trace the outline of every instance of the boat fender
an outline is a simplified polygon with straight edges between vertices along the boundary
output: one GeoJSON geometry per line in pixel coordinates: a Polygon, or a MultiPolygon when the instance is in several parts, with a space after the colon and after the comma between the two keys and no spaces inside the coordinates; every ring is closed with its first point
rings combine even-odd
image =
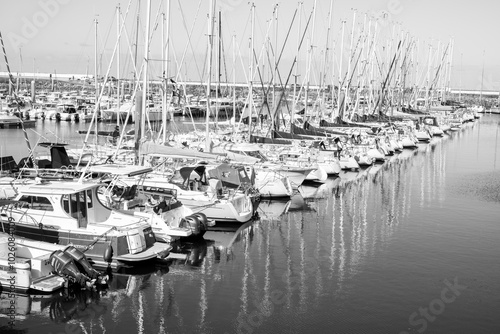
{"type": "Polygon", "coordinates": [[[77,249],[73,246],[69,246],[63,251],[66,253],[71,256],[80,271],[84,272],[89,278],[94,279],[98,278],[99,274],[91,265],[88,261],[85,255],[81,251],[77,249]]]}
{"type": "Polygon", "coordinates": [[[113,255],[113,248],[110,243],[108,246],[105,250],[103,256],[104,261],[108,263],[109,265],[112,261],[113,255]]]}
{"type": "Polygon", "coordinates": [[[192,230],[192,234],[195,235],[195,236],[200,234],[200,223],[199,219],[195,216],[194,215],[190,215],[190,216],[185,217],[188,227],[192,230]]]}

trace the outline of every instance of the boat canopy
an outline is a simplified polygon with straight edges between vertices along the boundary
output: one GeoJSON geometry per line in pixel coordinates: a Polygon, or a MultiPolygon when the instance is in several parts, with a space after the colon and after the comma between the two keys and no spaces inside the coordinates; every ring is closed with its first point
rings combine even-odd
{"type": "Polygon", "coordinates": [[[43,168],[60,168],[64,166],[66,167],[71,166],[71,162],[67,152],[65,146],[69,145],[64,143],[58,143],[44,142],[37,145],[41,147],[49,148],[51,157],[50,161],[44,159],[38,162],[38,167],[43,168]]]}
{"type": "Polygon", "coordinates": [[[61,181],[57,182],[46,182],[38,184],[27,185],[19,189],[19,193],[25,195],[63,195],[76,193],[80,192],[84,190],[91,189],[99,186],[99,183],[84,183],[74,182],[61,181]]]}
{"type": "Polygon", "coordinates": [[[250,186],[254,182],[250,178],[244,166],[236,165],[232,165],[225,163],[223,163],[218,166],[208,171],[209,178],[215,178],[221,181],[223,186],[230,188],[237,188],[246,185],[250,186]]]}

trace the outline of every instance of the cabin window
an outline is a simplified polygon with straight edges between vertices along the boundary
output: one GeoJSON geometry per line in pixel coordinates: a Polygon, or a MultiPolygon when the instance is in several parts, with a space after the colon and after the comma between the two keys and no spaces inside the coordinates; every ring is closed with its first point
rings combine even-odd
{"type": "Polygon", "coordinates": [[[53,211],[53,207],[51,203],[48,198],[40,196],[31,196],[23,195],[18,201],[21,205],[23,204],[28,206],[26,207],[36,210],[53,211]],[[26,204],[23,203],[28,203],[26,204]]]}
{"type": "Polygon", "coordinates": [[[84,191],[68,195],[63,195],[62,202],[64,211],[72,217],[78,219],[86,217],[87,213],[87,207],[86,203],[89,203],[85,196],[86,192],[84,191]]]}

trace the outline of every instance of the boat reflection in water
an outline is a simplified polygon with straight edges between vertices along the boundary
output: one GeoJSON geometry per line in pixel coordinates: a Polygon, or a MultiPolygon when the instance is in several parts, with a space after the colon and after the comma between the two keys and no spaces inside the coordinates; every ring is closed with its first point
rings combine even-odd
{"type": "Polygon", "coordinates": [[[270,220],[279,219],[283,215],[287,213],[291,205],[291,200],[290,199],[286,200],[261,200],[259,206],[258,210],[259,216],[261,220],[270,220]]]}
{"type": "MultiPolygon", "coordinates": [[[[81,327],[85,328],[88,321],[94,319],[104,316],[108,311],[108,307],[100,301],[107,292],[95,290],[69,290],[67,289],[57,293],[48,295],[34,295],[19,293],[12,293],[2,292],[0,299],[0,317],[5,318],[9,318],[9,309],[10,305],[15,305],[14,312],[14,327],[23,327],[20,322],[26,320],[29,324],[35,317],[42,317],[62,327],[77,329],[81,327]]],[[[0,325],[0,331],[3,331],[0,325]]]]}
{"type": "MultiPolygon", "coordinates": [[[[173,248],[166,267],[155,267],[150,273],[117,274],[112,277],[108,291],[88,295],[84,298],[55,299],[58,317],[51,316],[51,302],[34,300],[37,304],[32,306],[33,317],[20,318],[17,328],[37,328],[41,332],[66,332],[65,325],[78,325],[84,332],[191,333],[261,333],[284,332],[363,332],[384,333],[397,332],[408,328],[408,318],[418,307],[438,297],[443,286],[438,283],[429,288],[429,282],[439,282],[456,273],[461,284],[467,284],[467,291],[453,305],[453,311],[443,313],[441,320],[428,325],[432,332],[460,332],[455,323],[468,329],[463,332],[474,332],[467,316],[472,315],[493,318],[494,304],[484,297],[488,307],[470,308],[468,290],[482,297],[492,292],[473,283],[479,272],[486,272],[497,255],[489,250],[496,240],[487,233],[474,240],[464,237],[476,233],[477,227],[458,219],[464,213],[458,206],[467,201],[470,190],[458,201],[449,189],[465,182],[456,170],[461,158],[470,139],[465,129],[448,137],[432,139],[426,148],[406,149],[382,163],[353,172],[342,172],[338,179],[330,179],[318,188],[304,187],[287,202],[271,201],[261,203],[259,219],[242,225],[218,224],[206,233],[203,240],[173,248]],[[463,241],[479,250],[488,261],[467,260],[471,248],[463,248],[463,241]],[[444,242],[446,257],[435,256],[436,245],[444,242]],[[85,317],[84,311],[96,307],[93,317],[85,317]],[[457,244],[455,236],[463,236],[462,243],[457,244]],[[457,210],[437,210],[447,206],[457,210]]],[[[494,212],[499,206],[477,201],[473,203],[494,212]]],[[[482,278],[488,286],[497,287],[495,279],[482,278]]],[[[478,168],[469,156],[467,168],[478,168]]],[[[489,233],[495,228],[477,221],[489,233]]],[[[482,171],[489,172],[491,165],[485,164],[482,171]]],[[[478,154],[469,147],[469,154],[478,154]]],[[[473,214],[481,216],[480,209],[473,214]]]]}

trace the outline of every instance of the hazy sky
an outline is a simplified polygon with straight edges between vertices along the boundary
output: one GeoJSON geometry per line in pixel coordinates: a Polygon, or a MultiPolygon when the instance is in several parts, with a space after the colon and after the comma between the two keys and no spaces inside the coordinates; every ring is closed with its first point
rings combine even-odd
{"type": "MultiPolygon", "coordinates": [[[[354,9],[356,9],[355,31],[359,31],[365,19],[378,17],[379,44],[389,45],[393,31],[402,30],[419,39],[419,48],[423,64],[431,44],[434,51],[454,39],[451,86],[475,89],[480,89],[483,63],[485,68],[483,86],[484,90],[500,90],[500,46],[494,36],[500,29],[500,1],[490,0],[334,0],[332,26],[330,34],[330,46],[335,41],[335,52],[339,53],[341,38],[341,21],[345,20],[344,52],[349,48],[354,9]]],[[[98,58],[102,59],[100,73],[105,74],[116,40],[116,6],[120,4],[123,17],[129,1],[101,0],[34,0],[10,1],[2,0],[0,4],[0,30],[3,35],[12,71],[35,72],[82,73],[94,73],[94,19],[98,18],[98,58]]],[[[180,72],[182,79],[199,80],[205,67],[205,57],[207,46],[207,18],[210,0],[170,0],[171,38],[169,75],[173,76],[180,72]],[[189,44],[188,34],[192,30],[189,44]],[[186,48],[185,59],[181,61],[186,48]]],[[[244,0],[217,0],[216,10],[221,12],[224,61],[228,68],[232,68],[233,50],[237,50],[236,71],[239,82],[244,80],[243,70],[248,70],[251,5],[244,0]],[[233,34],[237,47],[233,49],[233,34]]],[[[295,11],[299,8],[299,1],[286,1],[254,0],[256,21],[254,33],[255,53],[260,54],[275,4],[278,4],[278,33],[272,27],[269,37],[273,45],[277,38],[279,50],[283,44],[295,11]]],[[[325,48],[328,28],[330,0],[317,0],[314,35],[312,28],[312,19],[301,50],[300,58],[301,78],[305,78],[306,51],[310,45],[314,45],[311,81],[318,80],[325,48]]],[[[281,77],[287,76],[296,53],[298,33],[302,33],[306,21],[313,8],[314,0],[303,0],[292,27],[280,64],[281,77]]],[[[154,27],[159,12],[165,12],[167,0],[151,0],[151,27],[153,43],[151,47],[151,72],[153,76],[160,75],[161,41],[161,24],[154,27]]],[[[136,35],[136,18],[139,0],[133,0],[125,24],[133,53],[136,35]]],[[[142,58],[144,51],[144,35],[146,19],[146,0],[140,0],[138,56],[142,58]]],[[[128,41],[123,37],[121,44],[121,76],[130,76],[132,69],[128,41]]],[[[4,60],[0,60],[0,71],[6,71],[4,60]]],[[[116,75],[115,64],[110,74],[116,75]]],[[[232,71],[226,75],[232,80],[232,71]]]]}

